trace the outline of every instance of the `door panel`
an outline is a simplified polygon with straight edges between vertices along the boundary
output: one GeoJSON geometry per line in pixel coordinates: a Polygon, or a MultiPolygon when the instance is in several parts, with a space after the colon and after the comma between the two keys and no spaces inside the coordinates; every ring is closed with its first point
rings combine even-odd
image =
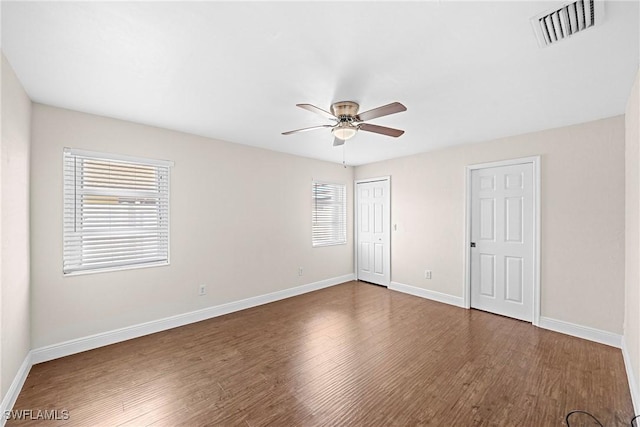
{"type": "Polygon", "coordinates": [[[515,174],[511,173],[513,174],[505,174],[505,188],[510,190],[513,189],[523,189],[524,175],[523,173],[519,173],[515,174]]]}
{"type": "Polygon", "coordinates": [[[388,219],[384,218],[383,209],[384,208],[383,203],[374,202],[374,232],[379,234],[384,233],[384,229],[383,222],[388,219]]]}
{"type": "Polygon", "coordinates": [[[356,206],[357,212],[356,217],[358,221],[356,225],[358,255],[357,253],[358,266],[357,271],[358,279],[386,286],[390,283],[390,192],[389,179],[379,181],[356,183],[356,206]]]}
{"type": "Polygon", "coordinates": [[[482,176],[478,179],[480,179],[480,188],[483,190],[493,190],[494,188],[494,176],[482,176]]]}
{"type": "Polygon", "coordinates": [[[370,242],[360,242],[359,261],[359,266],[363,272],[370,273],[370,242]]]}
{"type": "Polygon", "coordinates": [[[384,245],[379,243],[374,243],[374,259],[375,273],[379,275],[383,275],[385,270],[384,265],[384,245]]]}
{"type": "Polygon", "coordinates": [[[514,243],[522,243],[523,225],[523,208],[522,210],[523,201],[523,197],[510,197],[505,199],[506,207],[506,225],[505,240],[514,243]]]}
{"type": "Polygon", "coordinates": [[[471,174],[471,242],[475,243],[475,247],[470,247],[471,273],[471,307],[531,322],[533,315],[533,250],[534,246],[533,223],[533,165],[529,163],[514,165],[473,170],[471,174]]]}
{"type": "Polygon", "coordinates": [[[363,204],[365,205],[360,206],[360,231],[363,233],[367,233],[370,231],[369,226],[369,205],[367,204],[363,204]]]}
{"type": "Polygon", "coordinates": [[[505,275],[506,283],[506,292],[505,299],[512,301],[522,303],[523,279],[522,275],[523,271],[522,267],[523,263],[523,259],[519,257],[512,257],[508,256],[505,258],[506,262],[506,271],[505,275]]]}
{"type": "Polygon", "coordinates": [[[494,229],[495,219],[495,199],[480,199],[480,239],[494,241],[495,239],[494,229]]]}
{"type": "Polygon", "coordinates": [[[495,255],[487,254],[480,254],[480,294],[484,296],[491,297],[493,298],[495,295],[495,255]]]}

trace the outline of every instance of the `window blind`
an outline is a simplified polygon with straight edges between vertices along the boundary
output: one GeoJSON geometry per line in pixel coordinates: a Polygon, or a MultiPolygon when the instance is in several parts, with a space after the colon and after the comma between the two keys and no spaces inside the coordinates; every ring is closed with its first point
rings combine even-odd
{"type": "Polygon", "coordinates": [[[169,263],[169,173],[172,162],[140,159],[69,149],[64,150],[63,274],[165,264],[169,263]]]}
{"type": "Polygon", "coordinates": [[[346,243],[346,186],[342,184],[337,184],[318,182],[314,181],[312,188],[313,209],[312,216],[312,247],[321,246],[336,245],[346,243]]]}

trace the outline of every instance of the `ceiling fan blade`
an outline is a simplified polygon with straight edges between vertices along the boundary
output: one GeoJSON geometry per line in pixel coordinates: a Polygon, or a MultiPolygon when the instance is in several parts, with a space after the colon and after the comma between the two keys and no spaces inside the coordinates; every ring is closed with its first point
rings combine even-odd
{"type": "Polygon", "coordinates": [[[334,126],[332,125],[318,125],[320,126],[316,126],[305,128],[300,129],[284,132],[283,131],[282,135],[288,135],[301,132],[304,132],[317,129],[324,128],[330,128],[334,126]]]}
{"type": "Polygon", "coordinates": [[[345,141],[340,139],[336,137],[337,138],[334,138],[333,146],[339,146],[344,144],[345,142],[345,141]]]}
{"type": "Polygon", "coordinates": [[[375,133],[382,134],[388,136],[397,137],[401,136],[405,131],[401,130],[387,127],[370,124],[362,123],[364,124],[359,125],[359,129],[363,131],[373,132],[375,133]]]}
{"type": "Polygon", "coordinates": [[[408,110],[403,104],[398,102],[394,102],[387,105],[383,106],[361,113],[357,115],[357,121],[365,121],[380,117],[397,113],[408,110]]]}
{"type": "Polygon", "coordinates": [[[324,110],[310,104],[296,104],[296,106],[315,113],[320,115],[326,118],[334,120],[339,120],[334,115],[324,110]]]}

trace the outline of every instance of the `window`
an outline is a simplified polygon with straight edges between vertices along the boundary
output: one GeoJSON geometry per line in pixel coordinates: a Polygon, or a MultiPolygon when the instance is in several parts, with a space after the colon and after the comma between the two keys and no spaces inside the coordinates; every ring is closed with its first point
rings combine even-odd
{"type": "Polygon", "coordinates": [[[133,158],[64,148],[64,213],[63,236],[63,274],[160,265],[167,265],[169,261],[169,172],[173,162],[133,158]]]}
{"type": "Polygon", "coordinates": [[[335,184],[319,182],[314,181],[312,191],[313,206],[312,219],[312,247],[345,244],[346,242],[346,186],[342,184],[335,184]]]}

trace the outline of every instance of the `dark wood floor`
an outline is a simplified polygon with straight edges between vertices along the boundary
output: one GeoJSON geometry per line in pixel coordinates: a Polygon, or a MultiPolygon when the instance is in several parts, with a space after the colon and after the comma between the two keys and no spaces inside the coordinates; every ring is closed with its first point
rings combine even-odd
{"type": "Polygon", "coordinates": [[[42,422],[9,421],[7,425],[130,426],[173,426],[222,425],[259,426],[423,425],[446,426],[561,426],[568,411],[582,408],[595,414],[607,426],[628,425],[633,411],[620,350],[533,327],[526,323],[478,311],[461,309],[358,282],[350,283],[33,366],[14,409],[68,409],[68,421],[42,422]]]}

